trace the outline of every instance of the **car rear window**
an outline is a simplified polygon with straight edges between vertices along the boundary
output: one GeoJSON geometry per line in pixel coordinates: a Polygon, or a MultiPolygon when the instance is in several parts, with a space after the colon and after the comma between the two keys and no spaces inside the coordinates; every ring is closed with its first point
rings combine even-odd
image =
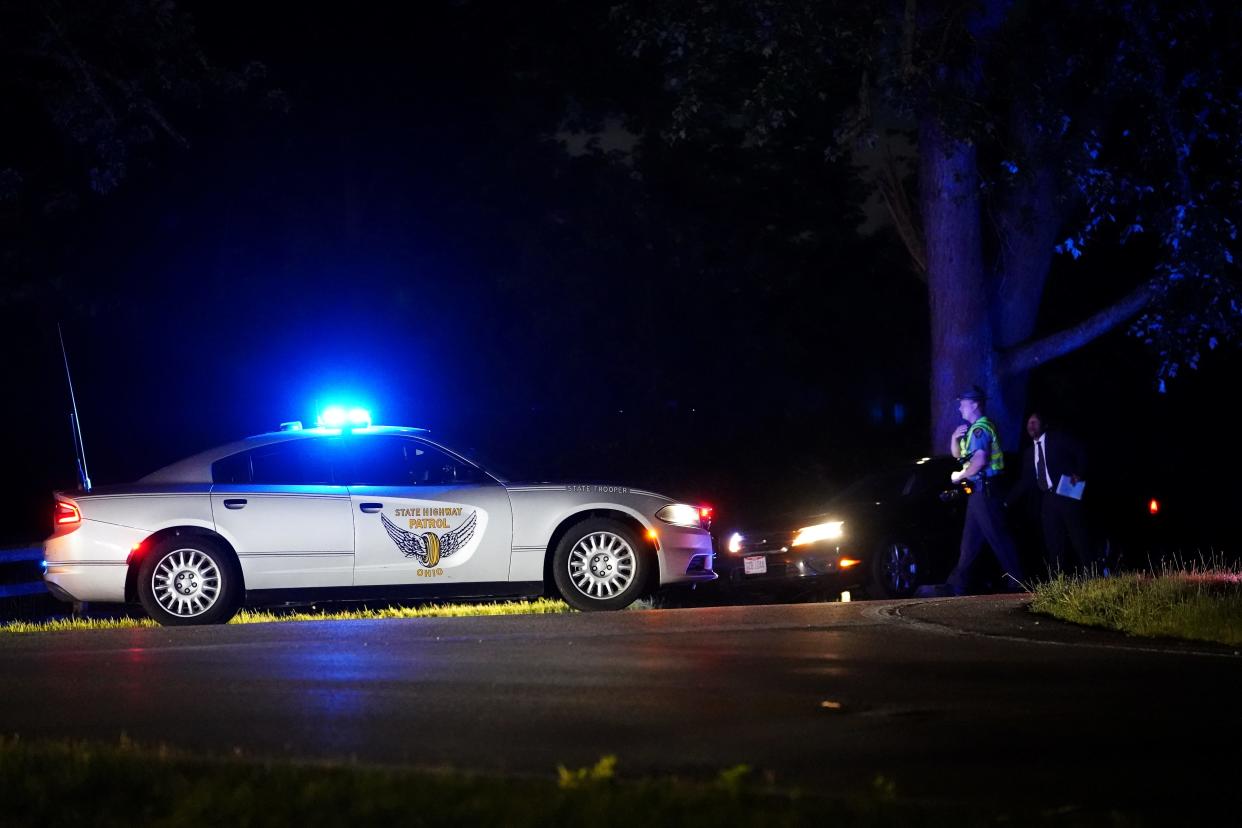
{"type": "Polygon", "coordinates": [[[265,446],[236,454],[213,463],[212,470],[213,481],[218,484],[299,485],[331,485],[335,484],[333,469],[333,441],[322,439],[303,439],[265,446]]]}
{"type": "Polygon", "coordinates": [[[246,451],[229,456],[213,463],[212,468],[212,479],[215,484],[247,484],[251,482],[250,458],[250,452],[246,451]]]}

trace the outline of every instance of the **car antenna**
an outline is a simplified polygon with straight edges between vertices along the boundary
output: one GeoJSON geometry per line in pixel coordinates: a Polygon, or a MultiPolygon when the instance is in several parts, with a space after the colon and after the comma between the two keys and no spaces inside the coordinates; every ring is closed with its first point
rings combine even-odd
{"type": "Polygon", "coordinates": [[[70,415],[71,427],[73,432],[75,452],[79,482],[83,491],[90,492],[92,487],[87,469],[83,442],[73,386],[63,334],[59,321],[57,327],[68,384],[72,409],[70,415]]]}

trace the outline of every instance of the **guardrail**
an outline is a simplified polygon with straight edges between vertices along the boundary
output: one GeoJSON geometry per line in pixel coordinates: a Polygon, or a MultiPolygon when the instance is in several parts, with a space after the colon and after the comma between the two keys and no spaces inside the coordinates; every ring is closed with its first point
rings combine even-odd
{"type": "MultiPolygon", "coordinates": [[[[0,599],[42,594],[48,592],[42,578],[16,583],[0,583],[0,599]]],[[[0,565],[39,562],[43,560],[43,551],[41,546],[0,549],[0,565]]]]}

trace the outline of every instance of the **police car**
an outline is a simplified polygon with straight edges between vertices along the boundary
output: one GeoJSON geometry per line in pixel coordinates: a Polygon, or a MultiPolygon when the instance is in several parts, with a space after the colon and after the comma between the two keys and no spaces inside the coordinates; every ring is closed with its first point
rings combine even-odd
{"type": "Polygon", "coordinates": [[[560,596],[578,610],[620,610],[656,586],[714,579],[708,508],[676,502],[660,494],[618,486],[511,483],[428,438],[424,429],[372,425],[366,412],[328,412],[318,427],[303,429],[299,423],[215,448],[160,469],[133,484],[55,495],[54,531],[44,544],[47,589],[61,600],[80,602],[140,602],[150,616],[165,625],[225,623],[240,606],[334,600],[560,596]]]}

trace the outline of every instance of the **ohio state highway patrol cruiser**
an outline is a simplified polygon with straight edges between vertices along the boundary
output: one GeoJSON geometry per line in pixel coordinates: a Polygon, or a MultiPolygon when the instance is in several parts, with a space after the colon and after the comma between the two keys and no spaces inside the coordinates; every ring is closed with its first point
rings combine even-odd
{"type": "Polygon", "coordinates": [[[206,451],[156,471],[133,484],[55,495],[54,534],[44,543],[47,588],[62,601],[139,602],[155,620],[168,625],[223,623],[242,605],[387,598],[518,597],[558,594],[579,610],[621,610],[655,586],[715,579],[706,510],[655,493],[615,486],[510,483],[427,437],[422,429],[363,424],[352,427],[302,429],[298,423],[206,451]]]}

